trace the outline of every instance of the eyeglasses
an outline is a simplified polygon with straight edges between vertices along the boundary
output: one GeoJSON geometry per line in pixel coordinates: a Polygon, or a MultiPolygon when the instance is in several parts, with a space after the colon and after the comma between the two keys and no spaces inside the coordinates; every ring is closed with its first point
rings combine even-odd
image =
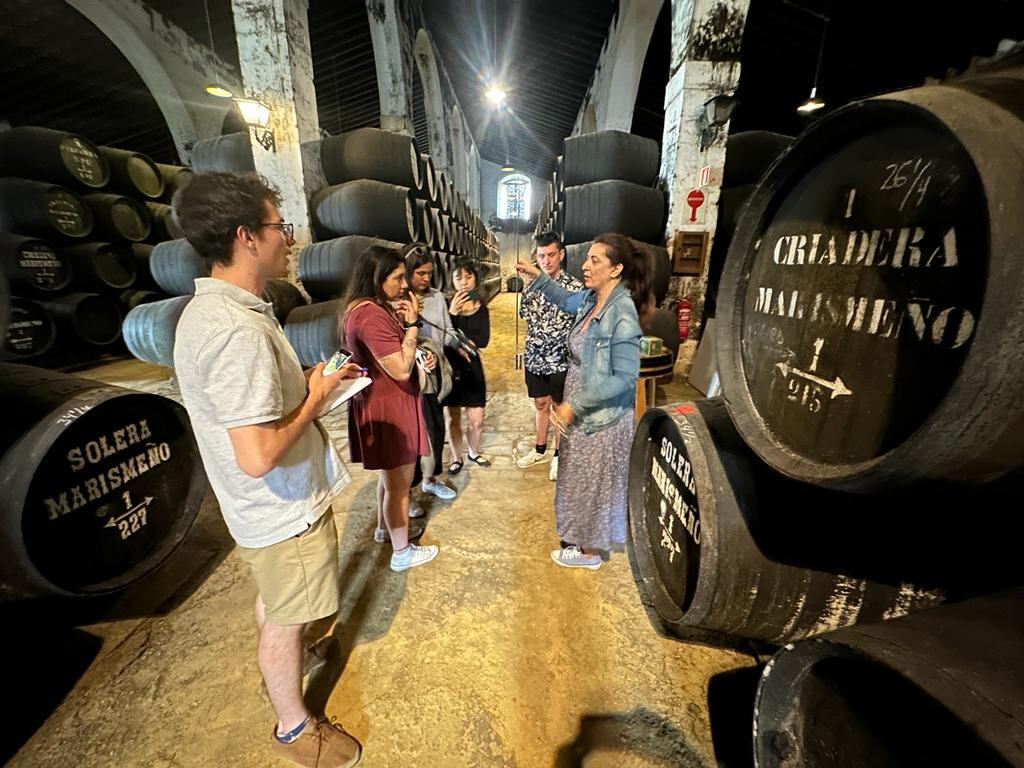
{"type": "Polygon", "coordinates": [[[284,234],[285,238],[289,240],[293,239],[294,229],[294,224],[286,222],[266,222],[259,225],[261,227],[272,227],[277,228],[284,234]]]}

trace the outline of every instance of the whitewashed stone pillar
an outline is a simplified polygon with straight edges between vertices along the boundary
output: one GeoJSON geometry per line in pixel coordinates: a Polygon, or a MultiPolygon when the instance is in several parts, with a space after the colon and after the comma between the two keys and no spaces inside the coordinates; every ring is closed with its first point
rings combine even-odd
{"type": "MultiPolygon", "coordinates": [[[[316,104],[308,25],[308,0],[232,0],[242,79],[247,96],[259,99],[272,109],[270,126],[274,134],[276,150],[269,151],[252,142],[256,169],[281,191],[282,198],[281,210],[284,219],[295,224],[296,252],[312,240],[303,170],[301,143],[315,141],[320,133],[316,104]]],[[[290,278],[296,280],[297,259],[293,258],[290,278]]]]}
{"type": "Polygon", "coordinates": [[[404,61],[401,30],[395,0],[366,0],[378,87],[381,115],[381,128],[386,131],[414,135],[410,109],[410,90],[408,86],[407,68],[403,65],[404,61]]]}
{"type": "MultiPolygon", "coordinates": [[[[709,232],[708,252],[714,239],[719,194],[725,158],[728,124],[721,127],[714,138],[702,151],[700,147],[701,125],[699,121],[706,102],[719,95],[733,95],[740,81],[740,48],[750,0],[672,0],[672,46],[669,83],[665,94],[665,115],[660,176],[669,194],[667,241],[671,249],[677,231],[709,232]],[[699,173],[706,165],[711,167],[710,183],[701,188],[706,200],[696,213],[696,221],[690,221],[694,213],[687,201],[688,192],[700,187],[699,173]]],[[[670,285],[669,298],[688,298],[693,305],[689,340],[680,351],[679,363],[682,370],[688,370],[703,321],[703,309],[709,263],[705,260],[703,273],[695,277],[675,277],[670,285]]]]}

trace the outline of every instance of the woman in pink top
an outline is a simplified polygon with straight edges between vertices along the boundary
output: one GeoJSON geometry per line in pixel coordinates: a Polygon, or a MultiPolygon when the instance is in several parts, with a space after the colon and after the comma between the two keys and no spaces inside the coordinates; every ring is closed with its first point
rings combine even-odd
{"type": "Polygon", "coordinates": [[[361,462],[365,469],[380,469],[377,492],[379,505],[394,548],[390,566],[393,571],[402,571],[431,561],[439,554],[436,546],[416,546],[408,541],[408,491],[418,457],[428,451],[427,438],[419,401],[416,348],[418,314],[416,304],[408,299],[405,264],[398,251],[375,246],[368,249],[357,262],[343,305],[343,337],[355,363],[366,370],[373,383],[350,400],[348,428],[352,462],[361,462]]]}

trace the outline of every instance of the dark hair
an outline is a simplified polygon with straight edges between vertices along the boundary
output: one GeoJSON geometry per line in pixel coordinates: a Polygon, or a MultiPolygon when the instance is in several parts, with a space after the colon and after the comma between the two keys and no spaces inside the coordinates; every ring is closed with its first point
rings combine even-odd
{"type": "Polygon", "coordinates": [[[609,259],[613,265],[623,265],[620,277],[631,295],[641,321],[647,319],[654,309],[654,299],[651,286],[651,279],[653,271],[652,253],[628,237],[614,233],[605,233],[593,239],[592,243],[604,245],[609,259]]]}
{"type": "Polygon", "coordinates": [[[553,244],[557,244],[559,251],[564,250],[564,245],[558,235],[551,231],[547,231],[534,236],[534,241],[537,246],[547,246],[553,244]]]}
{"type": "Polygon", "coordinates": [[[478,263],[471,258],[462,256],[457,258],[452,265],[451,270],[451,275],[454,279],[455,272],[462,270],[473,275],[475,279],[475,283],[479,288],[480,282],[480,275],[478,263]]]}
{"type": "Polygon", "coordinates": [[[407,279],[411,279],[414,270],[427,263],[433,264],[434,258],[433,251],[425,243],[419,242],[414,242],[408,244],[402,248],[400,254],[405,263],[407,272],[407,279]]]}
{"type": "Polygon", "coordinates": [[[265,204],[280,205],[280,194],[264,177],[255,173],[205,172],[193,174],[187,184],[176,192],[173,199],[174,212],[188,242],[207,263],[208,267],[217,264],[228,267],[232,262],[237,227],[244,226],[255,233],[266,217],[265,204]]]}
{"type": "Polygon", "coordinates": [[[397,250],[381,246],[371,246],[358,257],[348,287],[341,304],[342,310],[341,323],[352,306],[360,301],[369,300],[387,308],[388,297],[384,294],[382,286],[389,275],[396,269],[404,265],[401,254],[397,250]]]}

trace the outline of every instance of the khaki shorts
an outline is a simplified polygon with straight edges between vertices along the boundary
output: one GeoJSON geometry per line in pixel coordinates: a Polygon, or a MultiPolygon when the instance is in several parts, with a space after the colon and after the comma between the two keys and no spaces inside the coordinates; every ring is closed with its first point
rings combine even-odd
{"type": "Polygon", "coordinates": [[[332,510],[328,511],[305,532],[281,542],[262,548],[239,548],[239,557],[250,566],[265,608],[266,622],[275,625],[289,625],[304,624],[337,613],[339,605],[338,538],[332,510]]]}

